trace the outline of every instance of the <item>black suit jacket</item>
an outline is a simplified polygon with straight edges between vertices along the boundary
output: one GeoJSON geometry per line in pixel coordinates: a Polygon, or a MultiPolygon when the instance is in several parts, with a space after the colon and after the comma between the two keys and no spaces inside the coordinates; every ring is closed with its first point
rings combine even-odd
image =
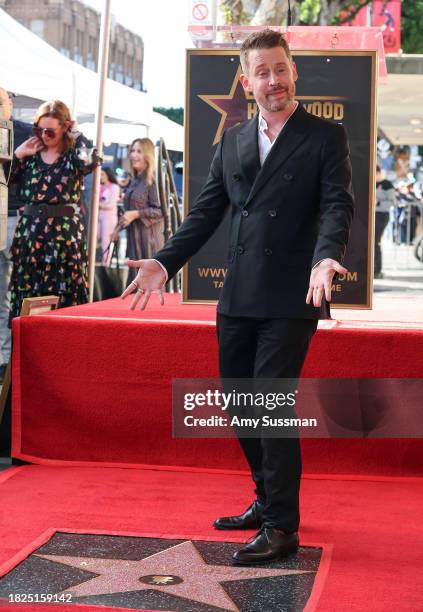
{"type": "Polygon", "coordinates": [[[305,303],[312,265],[325,258],[331,258],[343,263],[353,211],[350,159],[345,129],[340,125],[310,115],[300,104],[274,143],[262,167],[259,160],[258,141],[258,117],[225,131],[215,153],[208,178],[194,206],[175,235],[156,256],[172,276],[193,256],[215,231],[227,208],[231,207],[231,223],[227,271],[218,306],[218,312],[232,316],[276,318],[280,317],[313,319],[330,317],[329,305],[324,301],[320,309],[305,303]]]}

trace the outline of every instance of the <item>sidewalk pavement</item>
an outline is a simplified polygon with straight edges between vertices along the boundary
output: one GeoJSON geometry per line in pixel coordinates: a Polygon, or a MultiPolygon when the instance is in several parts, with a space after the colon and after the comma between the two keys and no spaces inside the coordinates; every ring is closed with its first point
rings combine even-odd
{"type": "Polygon", "coordinates": [[[404,244],[396,245],[389,240],[385,238],[382,243],[382,266],[383,278],[374,280],[374,293],[381,297],[386,295],[386,297],[397,297],[402,295],[423,297],[423,263],[418,261],[414,256],[413,251],[413,246],[408,246],[404,244]]]}

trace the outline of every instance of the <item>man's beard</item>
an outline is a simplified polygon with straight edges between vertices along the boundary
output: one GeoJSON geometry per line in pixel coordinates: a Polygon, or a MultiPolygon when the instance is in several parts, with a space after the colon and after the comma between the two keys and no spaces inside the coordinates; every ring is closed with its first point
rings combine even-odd
{"type": "MultiPolygon", "coordinates": [[[[293,103],[294,99],[295,91],[281,90],[288,96],[284,99],[278,99],[272,100],[267,97],[265,98],[265,102],[262,106],[269,112],[278,112],[282,111],[286,109],[293,103]]],[[[275,93],[279,93],[277,90],[275,93]]]]}

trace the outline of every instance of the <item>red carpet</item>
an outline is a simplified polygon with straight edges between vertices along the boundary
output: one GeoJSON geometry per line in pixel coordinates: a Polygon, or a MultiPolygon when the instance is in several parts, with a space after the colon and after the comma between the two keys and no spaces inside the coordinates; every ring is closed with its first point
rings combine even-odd
{"type": "MultiPolygon", "coordinates": [[[[0,575],[4,574],[50,537],[55,530],[116,535],[153,535],[172,538],[182,537],[245,542],[249,534],[232,537],[213,530],[209,523],[222,512],[236,512],[250,502],[251,490],[249,478],[234,474],[219,475],[190,472],[179,473],[170,471],[48,467],[35,465],[9,470],[0,477],[0,489],[2,501],[0,555],[0,575]]],[[[311,606],[306,611],[337,612],[351,611],[397,612],[423,609],[423,530],[421,519],[423,500],[423,479],[395,479],[371,482],[304,479],[302,487],[302,529],[300,535],[302,545],[322,545],[328,557],[327,576],[322,575],[313,596],[315,605],[311,606]]]]}
{"type": "MultiPolygon", "coordinates": [[[[153,302],[151,308],[143,313],[128,311],[128,303],[118,299],[66,309],[38,316],[24,317],[14,322],[14,413],[13,456],[35,462],[77,462],[131,466],[156,464],[193,466],[221,469],[245,469],[245,464],[235,440],[185,440],[171,438],[171,378],[217,377],[217,347],[214,324],[215,306],[180,305],[180,295],[166,295],[166,309],[153,302]]],[[[423,377],[423,361],[417,358],[423,351],[423,329],[367,329],[340,327],[319,329],[313,340],[303,373],[307,377],[423,377]]],[[[334,440],[303,440],[304,468],[307,473],[423,475],[422,444],[420,440],[334,440]]]]}
{"type": "MultiPolygon", "coordinates": [[[[9,571],[57,531],[232,541],[245,541],[250,533],[236,535],[213,531],[210,523],[218,515],[240,512],[251,500],[252,488],[249,476],[229,470],[246,470],[235,440],[180,440],[171,438],[171,377],[217,377],[214,306],[179,305],[179,296],[167,296],[167,310],[154,306],[144,313],[127,311],[127,303],[115,300],[15,320],[13,456],[42,464],[13,468],[0,475],[1,512],[0,517],[0,576],[9,571]],[[144,469],[118,469],[131,467],[144,465],[144,469]]],[[[306,612],[370,611],[374,612],[423,610],[423,527],[420,519],[423,502],[423,477],[423,463],[422,440],[303,440],[304,471],[316,475],[303,478],[301,494],[302,520],[300,536],[302,546],[323,546],[324,556],[306,612]]],[[[357,327],[351,318],[337,326],[326,325],[316,333],[303,373],[306,377],[423,377],[423,329],[415,316],[413,328],[404,329],[392,320],[393,309],[384,323],[357,327]]],[[[20,606],[0,600],[0,608],[42,611],[75,610],[75,605],[45,606],[20,606]]],[[[98,606],[77,605],[83,611],[99,610],[98,606]]]]}

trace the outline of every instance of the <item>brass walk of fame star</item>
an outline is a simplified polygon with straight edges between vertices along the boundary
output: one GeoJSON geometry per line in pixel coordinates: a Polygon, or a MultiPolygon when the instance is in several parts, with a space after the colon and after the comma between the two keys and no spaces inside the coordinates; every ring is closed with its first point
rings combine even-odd
{"type": "Polygon", "coordinates": [[[221,114],[221,119],[212,145],[217,144],[220,140],[223,131],[228,128],[232,127],[248,119],[248,107],[245,101],[250,101],[255,103],[253,95],[245,92],[239,79],[241,72],[241,66],[239,66],[234,78],[229,94],[226,95],[222,94],[201,95],[197,96],[221,114]]]}
{"type": "Polygon", "coordinates": [[[61,593],[70,593],[75,597],[89,596],[136,591],[154,590],[235,612],[239,610],[220,583],[227,581],[234,581],[290,575],[316,573],[312,571],[212,565],[206,563],[192,542],[186,541],[138,561],[118,559],[110,559],[37,554],[41,558],[92,572],[98,575],[61,593]]]}

